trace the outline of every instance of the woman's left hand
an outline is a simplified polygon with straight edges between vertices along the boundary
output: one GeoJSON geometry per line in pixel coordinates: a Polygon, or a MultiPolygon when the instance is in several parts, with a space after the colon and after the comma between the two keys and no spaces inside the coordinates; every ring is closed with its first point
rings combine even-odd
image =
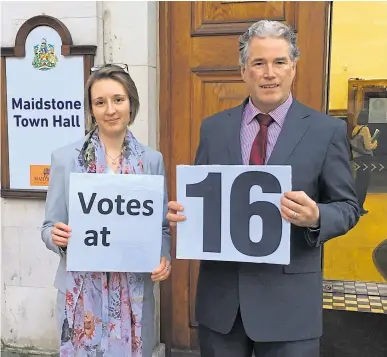
{"type": "Polygon", "coordinates": [[[152,281],[160,281],[165,280],[169,277],[171,270],[171,266],[170,261],[168,261],[166,257],[162,257],[159,266],[153,271],[151,275],[152,281]]]}

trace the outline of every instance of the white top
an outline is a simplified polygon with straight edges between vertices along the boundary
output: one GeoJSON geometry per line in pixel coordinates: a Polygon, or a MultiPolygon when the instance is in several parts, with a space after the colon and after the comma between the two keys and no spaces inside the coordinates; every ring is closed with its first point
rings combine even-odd
{"type": "Polygon", "coordinates": [[[106,173],[111,174],[115,174],[115,173],[111,167],[109,166],[107,166],[107,170],[106,173]]]}

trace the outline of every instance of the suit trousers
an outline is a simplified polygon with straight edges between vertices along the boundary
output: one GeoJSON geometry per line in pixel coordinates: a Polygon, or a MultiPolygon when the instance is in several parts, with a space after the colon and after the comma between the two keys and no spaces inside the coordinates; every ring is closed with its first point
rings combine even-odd
{"type": "Polygon", "coordinates": [[[319,357],[320,342],[318,338],[314,339],[296,341],[282,342],[254,342],[248,337],[244,329],[239,310],[236,319],[232,329],[228,334],[223,334],[219,333],[199,324],[198,329],[198,334],[201,357],[251,357],[253,353],[255,357],[319,357]]]}

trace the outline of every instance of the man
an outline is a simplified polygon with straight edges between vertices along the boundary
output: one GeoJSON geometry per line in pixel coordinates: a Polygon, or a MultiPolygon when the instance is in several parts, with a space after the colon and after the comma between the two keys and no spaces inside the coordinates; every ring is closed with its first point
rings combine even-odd
{"type": "MultiPolygon", "coordinates": [[[[280,22],[258,21],[239,40],[241,74],[250,94],[240,106],[218,113],[204,120],[201,127],[200,139],[195,165],[236,165],[245,164],[292,165],[292,192],[285,193],[281,200],[281,216],[291,223],[291,263],[286,266],[279,265],[207,261],[201,261],[197,290],[196,315],[198,323],[198,334],[202,357],[251,357],[253,350],[256,357],[319,357],[319,338],[322,333],[322,278],[321,247],[325,241],[344,234],[356,224],[360,216],[350,167],[346,122],[325,115],[305,106],[293,99],[291,92],[299,52],[296,45],[296,34],[288,27],[280,22]]],[[[183,209],[177,202],[169,202],[168,218],[172,225],[184,220],[183,209]]]]}

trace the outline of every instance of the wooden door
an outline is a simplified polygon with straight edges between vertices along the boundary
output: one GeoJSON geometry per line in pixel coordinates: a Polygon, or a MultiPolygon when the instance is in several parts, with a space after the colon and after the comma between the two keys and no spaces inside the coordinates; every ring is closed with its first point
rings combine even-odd
{"type": "MultiPolygon", "coordinates": [[[[167,170],[170,200],[175,198],[175,167],[179,164],[189,164],[193,162],[199,138],[199,130],[201,122],[204,118],[218,111],[240,104],[247,95],[245,86],[241,79],[238,64],[238,37],[253,23],[261,19],[283,20],[295,28],[299,36],[298,42],[301,52],[293,93],[298,100],[318,110],[325,111],[326,97],[325,93],[327,66],[329,2],[296,2],[232,1],[214,2],[160,2],[160,144],[167,170]]],[[[173,259],[173,270],[171,279],[161,285],[161,339],[172,351],[172,356],[188,356],[198,348],[195,316],[194,312],[198,262],[173,259]]]]}

